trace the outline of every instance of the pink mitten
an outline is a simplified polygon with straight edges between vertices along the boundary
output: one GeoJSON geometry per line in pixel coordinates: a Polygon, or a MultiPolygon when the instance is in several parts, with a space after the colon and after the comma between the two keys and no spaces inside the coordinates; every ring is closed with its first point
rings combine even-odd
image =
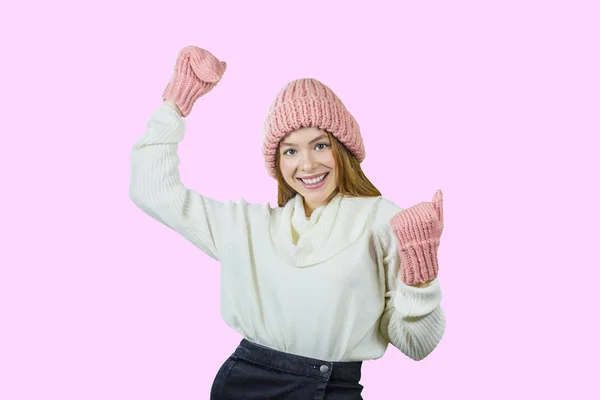
{"type": "Polygon", "coordinates": [[[184,117],[190,113],[196,100],[200,97],[209,92],[219,81],[223,75],[226,69],[226,63],[220,61],[208,51],[195,46],[187,46],[180,51],[177,57],[175,66],[170,80],[163,93],[162,97],[163,101],[168,99],[173,101],[178,107],[184,117]]]}
{"type": "Polygon", "coordinates": [[[435,194],[432,202],[423,202],[402,211],[395,215],[390,222],[398,242],[402,273],[401,277],[403,282],[409,285],[419,284],[436,278],[438,273],[438,261],[437,252],[443,227],[442,193],[439,189],[435,194]]]}

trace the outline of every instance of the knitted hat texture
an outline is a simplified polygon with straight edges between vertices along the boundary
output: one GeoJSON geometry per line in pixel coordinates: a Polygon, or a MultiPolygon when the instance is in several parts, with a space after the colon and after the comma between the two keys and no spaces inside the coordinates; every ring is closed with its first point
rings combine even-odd
{"type": "Polygon", "coordinates": [[[297,129],[304,127],[315,127],[332,133],[361,163],[365,157],[364,145],[358,124],[335,93],[328,87],[316,79],[310,78],[304,78],[289,82],[280,91],[271,106],[264,125],[262,145],[262,151],[267,169],[271,177],[276,178],[276,153],[279,142],[283,137],[297,129]]]}

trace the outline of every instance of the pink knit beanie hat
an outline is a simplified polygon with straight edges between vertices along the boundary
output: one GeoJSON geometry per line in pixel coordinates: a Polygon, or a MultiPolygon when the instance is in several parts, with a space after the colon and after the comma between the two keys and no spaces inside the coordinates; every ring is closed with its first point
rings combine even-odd
{"type": "Polygon", "coordinates": [[[365,159],[365,150],[359,127],[355,119],[347,110],[341,101],[330,88],[315,79],[305,78],[292,81],[285,85],[271,105],[264,127],[262,149],[266,167],[271,177],[276,178],[276,168],[275,164],[277,147],[281,139],[289,133],[303,127],[314,127],[328,131],[332,134],[361,162],[365,159]]]}

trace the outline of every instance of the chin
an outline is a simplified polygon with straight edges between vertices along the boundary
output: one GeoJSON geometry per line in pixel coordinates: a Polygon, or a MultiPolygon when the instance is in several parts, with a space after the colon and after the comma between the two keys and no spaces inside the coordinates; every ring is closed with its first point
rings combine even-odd
{"type": "Polygon", "coordinates": [[[299,193],[305,198],[313,203],[323,203],[327,201],[331,196],[333,193],[335,188],[331,188],[328,190],[324,190],[318,193],[314,193],[310,191],[302,190],[302,189],[297,193],[299,193]]]}

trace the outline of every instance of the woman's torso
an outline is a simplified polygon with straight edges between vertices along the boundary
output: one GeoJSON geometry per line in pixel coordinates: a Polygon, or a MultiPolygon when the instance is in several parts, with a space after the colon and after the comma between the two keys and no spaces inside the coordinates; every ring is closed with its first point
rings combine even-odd
{"type": "Polygon", "coordinates": [[[246,223],[220,234],[227,234],[226,249],[221,255],[221,312],[226,323],[249,340],[285,352],[331,361],[351,361],[380,358],[388,344],[379,332],[378,322],[385,306],[385,278],[381,266],[380,253],[376,251],[376,228],[397,208],[380,198],[346,198],[339,196],[303,225],[299,217],[301,203],[294,199],[284,207],[267,211],[263,208],[252,213],[253,204],[241,206],[232,223],[246,219],[246,223]],[[302,231],[295,244],[294,227],[302,231]]]}

